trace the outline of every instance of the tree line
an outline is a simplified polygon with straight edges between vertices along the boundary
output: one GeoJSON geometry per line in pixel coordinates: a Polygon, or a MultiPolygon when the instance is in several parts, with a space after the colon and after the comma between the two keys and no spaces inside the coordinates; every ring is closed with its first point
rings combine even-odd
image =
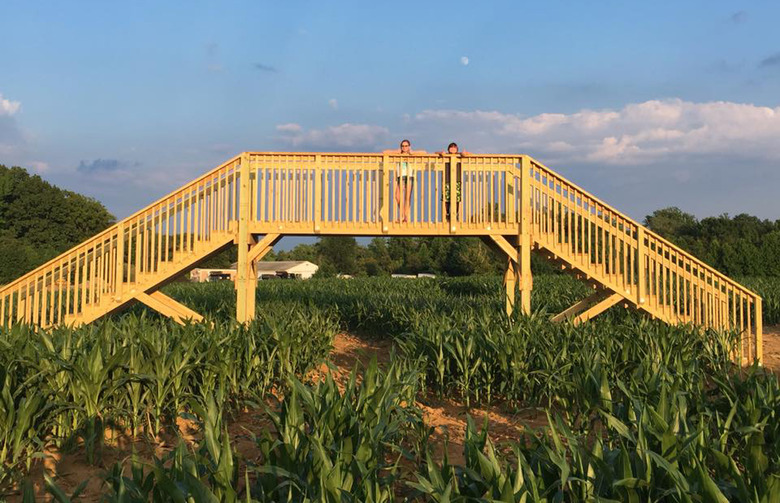
{"type": "MultiPolygon", "coordinates": [[[[52,185],[22,168],[0,166],[0,284],[8,282],[74,246],[113,224],[115,219],[99,201],[52,185]]],[[[413,237],[374,238],[364,246],[351,237],[327,236],[312,244],[301,244],[289,251],[273,251],[264,260],[307,260],[319,265],[322,277],[340,274],[377,276],[398,273],[414,274],[421,273],[456,276],[475,274],[501,274],[506,266],[506,258],[493,253],[477,238],[413,237]]],[[[644,225],[726,274],[734,276],[780,276],[780,220],[771,221],[744,214],[733,217],[725,215],[700,219],[675,207],[659,209],[645,218],[644,225]]],[[[235,248],[209,260],[204,266],[226,267],[236,260],[235,248]]],[[[532,268],[538,273],[554,271],[541,257],[532,256],[532,268]]]]}
{"type": "Polygon", "coordinates": [[[30,175],[24,168],[0,166],[0,284],[6,283],[22,275],[103,230],[115,222],[114,216],[98,201],[71,191],[61,189],[45,181],[39,175],[30,175]]]}
{"type": "Polygon", "coordinates": [[[727,214],[700,219],[675,207],[670,207],[656,211],[645,218],[645,225],[649,228],[718,270],[730,276],[780,276],[780,220],[771,221],[746,214],[740,214],[730,218],[727,214]]]}

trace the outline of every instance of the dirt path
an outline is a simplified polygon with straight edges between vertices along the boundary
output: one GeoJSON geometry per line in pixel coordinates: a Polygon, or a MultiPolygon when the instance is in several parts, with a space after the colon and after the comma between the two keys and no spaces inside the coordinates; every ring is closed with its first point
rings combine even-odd
{"type": "MultiPolygon", "coordinates": [[[[498,407],[468,408],[454,400],[440,399],[431,394],[416,404],[422,409],[425,421],[430,426],[435,428],[431,441],[436,455],[439,460],[443,459],[445,443],[450,463],[464,463],[463,448],[468,414],[479,428],[483,426],[486,417],[491,438],[495,443],[522,438],[525,426],[538,427],[546,424],[546,417],[543,411],[529,409],[516,412],[505,411],[498,407]]],[[[335,339],[331,360],[337,369],[331,371],[336,381],[346,381],[352,368],[359,362],[364,366],[375,356],[380,365],[389,363],[393,343],[389,340],[375,340],[365,339],[349,334],[338,334],[335,339]]],[[[326,371],[323,366],[320,371],[326,371]]]]}
{"type": "MultiPolygon", "coordinates": [[[[129,458],[135,450],[143,461],[150,462],[154,456],[161,457],[175,446],[179,438],[177,434],[170,433],[155,440],[132,439],[125,435],[111,432],[106,440],[102,462],[97,466],[88,463],[83,449],[77,449],[74,453],[64,454],[52,451],[45,462],[34,467],[32,473],[38,501],[52,501],[43,491],[43,472],[56,473],[58,484],[69,496],[83,480],[90,479],[79,501],[96,503],[104,490],[102,481],[104,473],[116,463],[129,458]]],[[[491,439],[498,443],[522,438],[525,426],[538,427],[547,424],[544,411],[528,410],[512,412],[493,407],[469,409],[454,401],[429,395],[418,403],[423,412],[425,420],[434,430],[431,441],[437,460],[443,459],[445,444],[450,463],[462,463],[467,414],[473,418],[478,427],[483,426],[486,416],[491,439]]],[[[358,362],[364,367],[375,356],[381,366],[389,363],[393,343],[389,340],[373,340],[360,338],[350,334],[338,334],[334,340],[334,349],[330,356],[331,365],[324,364],[307,377],[315,379],[330,372],[336,381],[343,385],[358,362]]],[[[245,459],[256,459],[258,454],[250,433],[258,434],[271,427],[263,411],[247,411],[228,421],[229,429],[235,450],[245,459]]],[[[780,374],[780,326],[765,327],[764,336],[764,366],[780,374]]],[[[197,442],[198,433],[191,422],[179,420],[180,437],[190,443],[197,442]]],[[[7,500],[11,502],[21,501],[21,496],[12,496],[7,500]]]]}
{"type": "Polygon", "coordinates": [[[777,374],[780,374],[780,325],[776,325],[772,326],[764,327],[763,338],[764,343],[763,350],[764,360],[763,365],[777,374]]]}

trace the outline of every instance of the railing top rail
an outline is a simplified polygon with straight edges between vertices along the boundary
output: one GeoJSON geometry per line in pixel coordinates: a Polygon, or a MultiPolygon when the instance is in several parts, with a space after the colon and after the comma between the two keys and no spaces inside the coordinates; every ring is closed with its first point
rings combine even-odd
{"type": "MultiPolygon", "coordinates": [[[[373,152],[360,153],[356,152],[285,152],[258,151],[245,153],[253,157],[272,156],[294,156],[298,157],[307,155],[325,157],[374,157],[380,160],[386,155],[390,157],[405,157],[431,159],[438,159],[447,158],[448,154],[441,155],[429,152],[423,153],[413,153],[409,155],[398,153],[388,153],[388,154],[373,152]]],[[[519,160],[524,156],[517,154],[466,154],[463,158],[484,158],[513,159],[519,160]]]]}
{"type": "Polygon", "coordinates": [[[240,154],[223,163],[199,177],[187,183],[146,206],[127,217],[123,218],[97,234],[74,246],[50,260],[30,271],[13,281],[5,285],[0,285],[0,296],[6,291],[30,279],[30,277],[42,272],[46,269],[57,264],[63,260],[63,255],[69,255],[76,252],[93,243],[99,242],[112,235],[116,232],[121,224],[131,220],[154,208],[156,206],[197,184],[215,173],[240,159],[240,154]]]}
{"type": "Polygon", "coordinates": [[[568,186],[580,192],[597,204],[605,208],[609,209],[610,212],[638,228],[642,226],[632,218],[613,208],[613,207],[572,182],[566,179],[540,162],[531,157],[527,156],[530,162],[540,168],[544,171],[559,179],[564,181],[568,186]]]}
{"type": "MultiPolygon", "coordinates": [[[[750,295],[756,297],[760,297],[759,295],[743,285],[725,275],[679,247],[660,235],[652,231],[626,215],[616,210],[611,206],[570,181],[565,180],[566,184],[591,199],[598,204],[609,209],[609,211],[639,228],[643,227],[647,236],[659,241],[678,254],[692,260],[699,267],[716,277],[724,283],[728,283],[750,295]]],[[[546,172],[560,179],[564,178],[535,159],[528,157],[531,162],[546,172]]]]}

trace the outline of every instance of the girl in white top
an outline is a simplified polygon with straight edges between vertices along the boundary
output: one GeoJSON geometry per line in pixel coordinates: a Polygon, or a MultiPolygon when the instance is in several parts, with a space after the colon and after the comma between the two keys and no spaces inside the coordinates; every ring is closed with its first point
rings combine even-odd
{"type": "MultiPolygon", "coordinates": [[[[396,167],[397,172],[395,182],[394,197],[396,204],[400,206],[400,218],[402,223],[406,223],[411,215],[411,210],[410,212],[412,192],[414,181],[414,174],[413,167],[408,162],[400,161],[396,167]]],[[[388,154],[403,155],[426,155],[425,151],[412,152],[410,141],[405,139],[400,142],[400,151],[396,150],[386,150],[382,153],[388,154]]]]}

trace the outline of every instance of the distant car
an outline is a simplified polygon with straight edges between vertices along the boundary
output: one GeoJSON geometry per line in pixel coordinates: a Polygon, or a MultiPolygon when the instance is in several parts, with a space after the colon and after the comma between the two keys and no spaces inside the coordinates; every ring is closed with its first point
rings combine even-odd
{"type": "Polygon", "coordinates": [[[208,278],[208,282],[215,282],[229,280],[231,279],[230,274],[226,273],[210,273],[208,278]]]}

